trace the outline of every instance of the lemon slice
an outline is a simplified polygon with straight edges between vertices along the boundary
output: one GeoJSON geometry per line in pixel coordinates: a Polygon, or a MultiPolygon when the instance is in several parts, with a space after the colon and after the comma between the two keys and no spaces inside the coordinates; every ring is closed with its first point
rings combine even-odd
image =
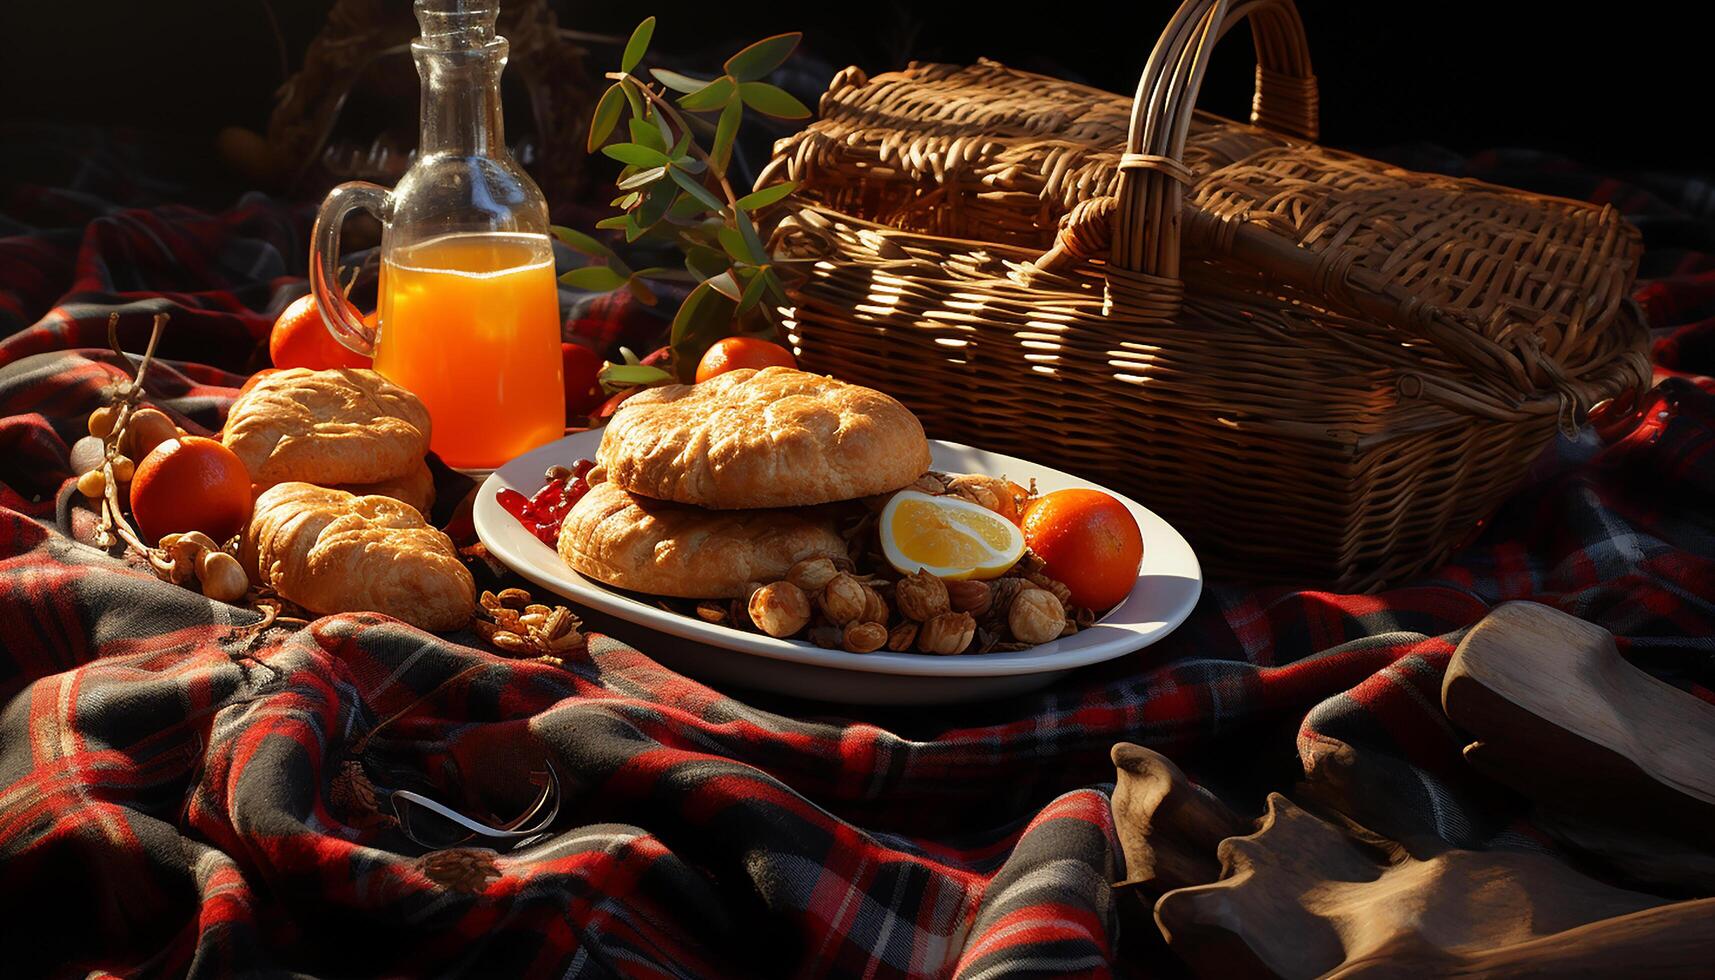
{"type": "Polygon", "coordinates": [[[902,491],[894,495],[881,512],[879,531],[883,552],[889,563],[902,574],[911,574],[921,569],[944,579],[993,579],[1015,565],[1026,548],[1021,530],[1009,520],[973,502],[951,496],[935,496],[915,491],[902,491]]]}

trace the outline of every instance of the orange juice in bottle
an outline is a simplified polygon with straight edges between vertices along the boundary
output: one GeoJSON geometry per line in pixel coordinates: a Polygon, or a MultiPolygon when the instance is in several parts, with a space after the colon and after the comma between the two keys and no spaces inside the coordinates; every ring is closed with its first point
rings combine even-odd
{"type": "Polygon", "coordinates": [[[422,83],[419,156],[391,191],[367,182],[348,182],[333,189],[317,216],[310,256],[312,287],[330,333],[351,349],[373,355],[375,369],[422,399],[431,415],[431,447],[449,466],[488,470],[561,435],[564,428],[559,311],[545,198],[504,144],[499,81],[509,47],[494,32],[498,0],[414,0],[422,35],[411,46],[422,83]],[[378,329],[371,331],[337,296],[340,226],[353,209],[371,210],[383,223],[378,329]]]}
{"type": "Polygon", "coordinates": [[[546,236],[493,233],[451,234],[393,250],[382,262],[379,327],[374,368],[423,400],[432,418],[431,448],[451,467],[490,468],[561,435],[565,428],[560,349],[561,326],[552,251],[546,236]]]}

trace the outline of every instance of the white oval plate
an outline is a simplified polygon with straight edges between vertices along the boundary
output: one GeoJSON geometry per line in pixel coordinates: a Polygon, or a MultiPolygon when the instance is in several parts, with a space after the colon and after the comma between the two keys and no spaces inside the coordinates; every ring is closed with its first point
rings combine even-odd
{"type": "Polygon", "coordinates": [[[480,487],[472,512],[478,537],[498,559],[522,577],[606,616],[587,617],[594,628],[632,643],[669,667],[712,681],[826,701],[869,704],[931,704],[988,699],[1041,687],[1072,669],[1117,658],[1159,641],[1185,620],[1199,599],[1202,581],[1199,563],[1187,541],[1162,518],[1130,499],[1098,485],[1048,467],[954,443],[931,440],[933,465],[940,471],[1004,476],[1023,485],[1034,479],[1040,492],[1076,487],[1101,489],[1123,502],[1139,523],[1145,548],[1138,579],[1128,597],[1091,629],[1022,651],[946,657],[886,651],[859,655],[716,625],[662,609],[612,591],[573,570],[497,503],[496,492],[509,487],[528,496],[541,487],[547,468],[595,457],[602,435],[600,429],[574,434],[526,453],[497,469],[480,487]],[[649,631],[693,642],[663,643],[649,631]]]}

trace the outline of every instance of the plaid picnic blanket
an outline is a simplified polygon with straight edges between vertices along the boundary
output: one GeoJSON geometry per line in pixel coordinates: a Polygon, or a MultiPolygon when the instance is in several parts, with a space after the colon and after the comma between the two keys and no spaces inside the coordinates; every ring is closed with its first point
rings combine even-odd
{"type": "MultiPolygon", "coordinates": [[[[1534,598],[1611,629],[1633,661],[1710,701],[1715,694],[1715,355],[1715,192],[1692,180],[1608,180],[1561,160],[1511,153],[1460,159],[1417,151],[1395,155],[1405,163],[1614,204],[1644,228],[1650,250],[1638,295],[1654,325],[1661,381],[1636,419],[1561,442],[1473,544],[1433,575],[1373,596],[1211,583],[1191,620],[1165,643],[1012,700],[957,708],[862,711],[711,689],[606,636],[560,666],[502,658],[470,635],[432,636],[377,615],[333,615],[300,628],[254,629],[255,613],[207,600],[87,545],[90,517],[76,504],[67,453],[118,368],[105,340],[107,313],[120,310],[126,346],[138,350],[153,312],[172,312],[150,394],[194,432],[215,432],[245,373],[261,365],[272,316],[302,290],[309,211],[258,196],[195,209],[84,148],[77,179],[56,185],[15,181],[0,194],[0,928],[10,975],[284,972],[330,976],[448,974],[639,976],[1091,976],[1172,969],[1171,958],[1139,930],[1122,934],[1107,883],[1124,876],[1111,830],[1108,747],[1122,738],[1161,749],[1242,810],[1260,812],[1263,792],[1360,758],[1380,830],[1430,833],[1463,847],[1550,847],[1520,819],[1521,803],[1466,770],[1437,699],[1441,673],[1463,630],[1501,600],[1534,598]],[[400,833],[388,797],[407,788],[469,813],[518,814],[550,760],[565,792],[551,839],[505,854],[468,846],[430,851],[400,833]]],[[[658,332],[661,314],[611,298],[570,297],[569,332],[603,348],[658,332]]]]}

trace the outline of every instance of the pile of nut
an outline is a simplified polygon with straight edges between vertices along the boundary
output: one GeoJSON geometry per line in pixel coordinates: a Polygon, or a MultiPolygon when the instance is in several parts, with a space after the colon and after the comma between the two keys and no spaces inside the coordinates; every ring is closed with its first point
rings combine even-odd
{"type": "Polygon", "coordinates": [[[1085,617],[1068,615],[1065,586],[1041,575],[1028,554],[1020,564],[995,580],[944,580],[923,570],[896,580],[857,574],[848,561],[818,557],[797,563],[780,582],[751,584],[746,598],[728,603],[703,602],[696,613],[706,621],[753,627],[777,639],[804,636],[818,646],[858,653],[916,650],[924,654],[949,655],[1025,649],[1079,630],[1085,617]]]}
{"type": "Polygon", "coordinates": [[[478,599],[478,615],[472,626],[481,637],[501,651],[514,656],[535,656],[552,658],[583,646],[586,638],[581,632],[582,621],[565,606],[551,606],[534,602],[529,592],[518,588],[507,588],[498,593],[484,590],[478,599]]]}

